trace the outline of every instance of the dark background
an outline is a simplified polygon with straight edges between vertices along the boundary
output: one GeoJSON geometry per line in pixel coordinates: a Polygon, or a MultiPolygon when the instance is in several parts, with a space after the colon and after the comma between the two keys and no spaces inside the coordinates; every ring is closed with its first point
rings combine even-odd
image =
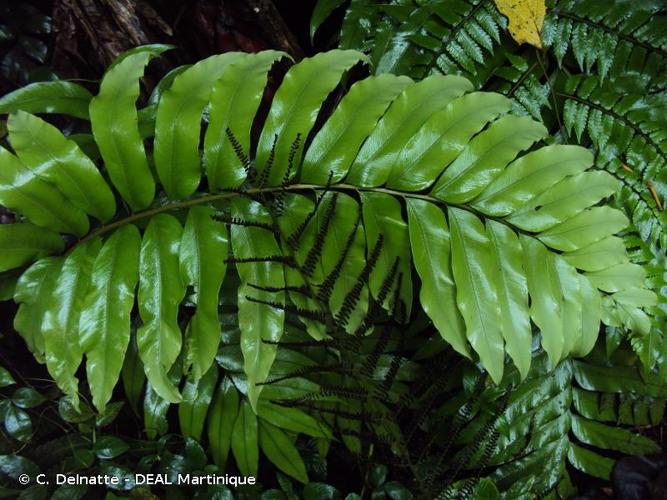
{"type": "Polygon", "coordinates": [[[309,22],[316,0],[10,0],[0,0],[0,92],[4,93],[27,83],[56,78],[98,80],[107,66],[121,53],[133,47],[149,43],[170,43],[178,48],[165,55],[154,70],[160,76],[166,67],[190,63],[213,54],[234,50],[249,51],[276,49],[285,51],[297,60],[326,48],[335,30],[325,25],[313,44],[308,37],[309,22]]]}

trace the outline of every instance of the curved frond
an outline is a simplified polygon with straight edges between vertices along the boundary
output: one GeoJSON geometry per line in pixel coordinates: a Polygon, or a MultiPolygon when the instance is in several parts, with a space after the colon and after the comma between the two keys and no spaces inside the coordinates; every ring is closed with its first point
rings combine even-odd
{"type": "MultiPolygon", "coordinates": [[[[8,270],[62,249],[48,230],[81,235],[63,255],[39,260],[21,277],[14,299],[22,305],[15,325],[67,394],[76,394],[74,372],[84,354],[94,404],[102,411],[118,380],[135,321],[137,349],[152,392],[169,401],[178,401],[181,364],[196,384],[211,368],[219,342],[220,287],[231,280],[237,298],[239,338],[249,409],[258,410],[284,331],[296,318],[316,340],[344,331],[358,340],[389,317],[407,324],[416,308],[412,289],[421,284],[420,303],[444,339],[465,356],[476,356],[495,382],[501,382],[507,353],[525,377],[529,370],[534,325],[553,367],[571,355],[583,356],[593,348],[601,322],[642,330],[646,309],[653,306],[656,296],[645,288],[643,268],[631,262],[617,235],[629,224],[622,212],[602,204],[617,185],[611,174],[591,170],[594,156],[583,147],[543,144],[549,133],[540,122],[510,114],[510,100],[498,94],[479,92],[463,77],[434,75],[419,82],[386,74],[350,82],[351,68],[367,60],[360,52],[336,50],[293,64],[273,95],[266,118],[256,116],[272,65],[282,54],[221,54],[169,75],[154,97],[155,139],[141,140],[137,126],[137,79],[149,59],[165,48],[149,46],[122,56],[109,70],[91,104],[92,130],[102,161],[90,157],[25,110],[11,116],[9,139],[17,154],[3,149],[0,200],[25,220],[25,238],[36,243],[13,255],[8,270]],[[77,286],[59,301],[41,301],[41,295],[76,278],[77,286]],[[22,137],[45,130],[38,154],[26,148],[22,137]],[[108,194],[113,190],[131,207],[113,216],[108,194]],[[69,342],[80,343],[63,366],[52,362],[69,342]],[[146,151],[153,154],[160,185],[155,185],[146,151]],[[201,146],[201,123],[205,107],[208,126],[201,146]],[[239,90],[247,97],[243,104],[233,96],[239,90]],[[87,214],[106,220],[104,224],[89,220],[87,214]],[[71,268],[81,259],[80,276],[71,268]],[[253,122],[262,132],[250,134],[253,122]],[[251,85],[240,90],[247,77],[251,85]]],[[[282,436],[266,425],[258,432],[265,445],[282,441],[282,436]]],[[[254,457],[238,457],[252,471],[254,457]]],[[[299,465],[290,472],[302,478],[299,465]]]]}

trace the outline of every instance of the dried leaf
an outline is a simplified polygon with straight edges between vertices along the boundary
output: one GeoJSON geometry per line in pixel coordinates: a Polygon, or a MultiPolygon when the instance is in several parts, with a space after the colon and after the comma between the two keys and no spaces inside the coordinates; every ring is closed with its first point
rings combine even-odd
{"type": "Polygon", "coordinates": [[[546,10],[544,0],[494,0],[500,12],[509,18],[509,30],[512,36],[519,44],[528,43],[538,48],[542,48],[542,42],[540,34],[542,28],[546,10]]]}

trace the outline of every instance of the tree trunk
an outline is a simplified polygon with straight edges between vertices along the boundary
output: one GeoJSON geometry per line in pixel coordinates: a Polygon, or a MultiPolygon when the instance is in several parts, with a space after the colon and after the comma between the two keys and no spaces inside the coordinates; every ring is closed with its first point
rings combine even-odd
{"type": "Polygon", "coordinates": [[[173,64],[190,63],[216,53],[238,50],[252,52],[270,48],[285,51],[297,60],[303,57],[303,51],[294,35],[271,0],[196,0],[189,2],[173,0],[55,0],[53,11],[55,35],[52,59],[55,71],[61,78],[99,78],[106,67],[121,53],[138,45],[153,43],[170,43],[178,48],[166,57],[173,64]]]}

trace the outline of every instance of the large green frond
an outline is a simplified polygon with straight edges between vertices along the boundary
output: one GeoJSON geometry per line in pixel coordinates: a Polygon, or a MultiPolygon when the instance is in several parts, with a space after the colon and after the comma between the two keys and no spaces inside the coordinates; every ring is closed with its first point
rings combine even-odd
{"type": "MultiPolygon", "coordinates": [[[[233,53],[215,56],[169,76],[155,97],[155,139],[143,142],[136,127],[137,80],[147,61],[165,48],[151,46],[130,51],[111,66],[91,104],[92,132],[102,154],[98,163],[44,122],[23,110],[11,116],[9,140],[18,154],[3,149],[2,201],[28,221],[41,242],[14,253],[8,269],[61,249],[47,229],[84,236],[68,246],[67,255],[39,261],[19,281],[15,300],[23,305],[15,325],[38,356],[53,360],[65,343],[79,340],[95,405],[102,411],[116,385],[136,321],[136,347],[152,391],[167,401],[180,402],[178,364],[197,382],[211,368],[219,341],[219,291],[223,281],[235,277],[241,349],[249,404],[256,411],[290,316],[295,316],[317,340],[341,330],[360,337],[372,329],[377,307],[404,323],[412,319],[414,278],[423,286],[419,301],[444,339],[466,356],[476,355],[496,383],[502,379],[506,353],[524,375],[528,374],[534,324],[553,367],[570,355],[584,356],[594,345],[600,322],[645,331],[646,307],[653,307],[656,295],[645,289],[643,268],[632,263],[616,235],[629,224],[622,212],[601,204],[617,185],[610,173],[591,171],[593,155],[582,147],[543,144],[548,132],[540,122],[508,114],[511,101],[495,93],[473,92],[473,85],[463,77],[434,75],[419,82],[387,75],[349,82],[349,70],[366,59],[358,52],[336,50],[293,64],[275,93],[256,143],[248,142],[248,131],[258,112],[256,101],[242,106],[222,91],[250,72],[255,80],[248,98],[257,99],[278,53],[256,55],[233,53]],[[79,284],[63,304],[41,303],[39,295],[75,277],[79,284]],[[86,212],[106,220],[112,213],[108,195],[112,188],[129,206],[103,225],[88,219],[86,212]],[[156,186],[144,148],[154,153],[158,178],[166,196],[151,202],[156,186]],[[210,173],[227,190],[194,192],[210,173]],[[214,166],[217,150],[236,155],[237,162],[214,166]],[[82,265],[81,276],[70,276],[74,257],[91,263],[90,272],[82,265]],[[217,144],[209,127],[200,150],[202,120],[216,124],[217,144]],[[40,133],[40,151],[31,151],[23,139],[40,133]],[[325,104],[331,92],[343,93],[338,107],[325,104]],[[67,316],[55,322],[55,306],[62,307],[67,316]]],[[[57,382],[71,395],[75,394],[76,349],[65,366],[47,365],[57,382]]],[[[263,435],[279,440],[267,427],[263,435]]]]}

